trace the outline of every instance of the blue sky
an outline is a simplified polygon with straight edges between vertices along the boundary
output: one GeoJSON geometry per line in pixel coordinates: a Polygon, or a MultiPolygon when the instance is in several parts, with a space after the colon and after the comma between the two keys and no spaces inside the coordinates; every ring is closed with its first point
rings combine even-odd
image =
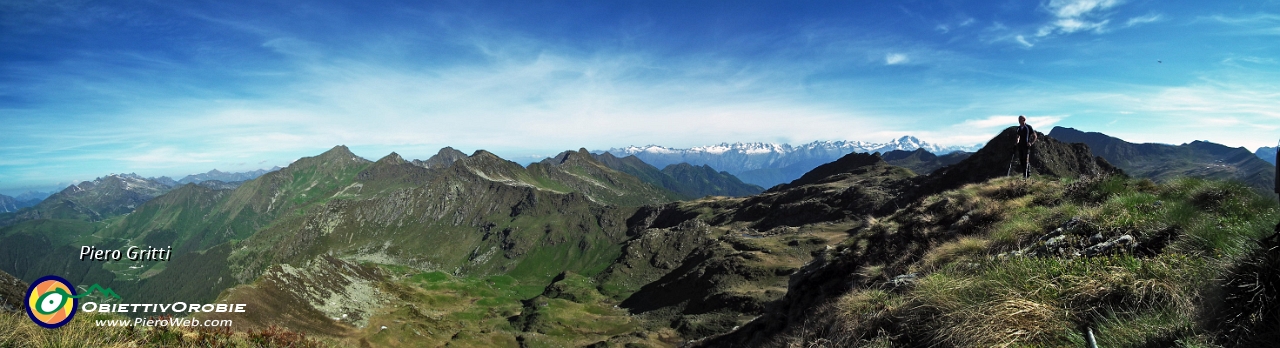
{"type": "Polygon", "coordinates": [[[885,1],[881,2],[621,1],[544,2],[428,1],[293,2],[75,1],[0,1],[0,193],[89,179],[115,172],[179,176],[214,169],[237,171],[282,165],[344,143],[360,155],[374,160],[394,150],[409,158],[426,158],[445,145],[470,152],[482,148],[516,160],[582,147],[592,149],[651,144],[679,147],[741,141],[805,143],[816,140],[885,141],[905,134],[943,145],[979,144],[1023,113],[1043,132],[1056,125],[1103,132],[1134,142],[1183,143],[1201,139],[1251,149],[1277,144],[1280,94],[1280,2],[1053,0],[1045,1],[885,1]]]}

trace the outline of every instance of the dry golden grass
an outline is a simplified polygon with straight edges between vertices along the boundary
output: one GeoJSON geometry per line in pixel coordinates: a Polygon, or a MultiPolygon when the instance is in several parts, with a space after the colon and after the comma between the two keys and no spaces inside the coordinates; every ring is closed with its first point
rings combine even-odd
{"type": "Polygon", "coordinates": [[[916,266],[918,272],[930,272],[948,264],[962,264],[975,263],[984,260],[987,256],[990,241],[986,239],[977,237],[962,237],[934,248],[925,254],[921,261],[916,266]]]}
{"type": "Polygon", "coordinates": [[[1066,334],[1073,328],[1064,310],[1056,306],[1023,298],[1006,298],[1001,300],[966,307],[944,314],[940,320],[943,325],[938,329],[938,335],[945,341],[957,347],[1013,347],[1052,342],[1066,343],[1066,334]]]}

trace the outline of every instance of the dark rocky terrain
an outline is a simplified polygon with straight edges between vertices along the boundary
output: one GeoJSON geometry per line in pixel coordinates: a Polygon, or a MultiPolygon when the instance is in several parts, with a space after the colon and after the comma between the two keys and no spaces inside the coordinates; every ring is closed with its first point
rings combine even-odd
{"type": "Polygon", "coordinates": [[[24,302],[25,298],[25,293],[29,285],[21,280],[7,273],[0,271],[0,312],[21,312],[25,306],[24,302]]]}
{"type": "Polygon", "coordinates": [[[940,156],[931,153],[923,149],[918,149],[914,151],[908,151],[896,150],[887,152],[881,155],[885,161],[893,165],[907,168],[918,174],[929,174],[936,170],[959,162],[964,159],[969,157],[973,153],[959,151],[940,156]]]}

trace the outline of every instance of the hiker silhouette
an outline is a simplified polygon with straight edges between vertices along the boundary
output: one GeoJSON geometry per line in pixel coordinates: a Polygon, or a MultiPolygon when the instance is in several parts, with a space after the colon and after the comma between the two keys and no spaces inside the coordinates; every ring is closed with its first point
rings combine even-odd
{"type": "Polygon", "coordinates": [[[1030,178],[1030,169],[1029,171],[1031,147],[1038,140],[1038,136],[1030,125],[1026,123],[1025,115],[1018,116],[1019,127],[1016,132],[1016,143],[1018,158],[1022,166],[1022,171],[1025,179],[1030,178]]]}

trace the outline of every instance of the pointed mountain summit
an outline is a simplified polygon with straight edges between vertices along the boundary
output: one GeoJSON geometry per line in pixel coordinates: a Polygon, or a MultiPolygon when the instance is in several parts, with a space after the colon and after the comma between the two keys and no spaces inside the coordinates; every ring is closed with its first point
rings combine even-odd
{"type": "Polygon", "coordinates": [[[344,145],[338,145],[327,151],[316,156],[300,158],[276,173],[295,173],[301,171],[314,171],[317,173],[323,173],[332,174],[352,168],[372,164],[372,162],[358,156],[353,153],[344,145]]]}
{"type": "Polygon", "coordinates": [[[344,145],[337,145],[332,148],[319,155],[318,157],[325,158],[335,158],[354,157],[358,157],[353,154],[348,147],[344,145]]]}
{"type": "Polygon", "coordinates": [[[380,163],[396,165],[405,164],[410,163],[407,161],[396,152],[391,152],[391,153],[374,162],[376,163],[380,163]]]}
{"type": "Polygon", "coordinates": [[[345,189],[339,194],[371,194],[401,188],[419,186],[425,184],[435,177],[436,170],[423,167],[407,161],[394,151],[386,156],[376,161],[371,165],[357,174],[355,186],[351,188],[355,192],[345,189]]]}
{"type": "Polygon", "coordinates": [[[660,186],[642,180],[635,176],[613,169],[597,160],[593,154],[583,148],[576,151],[565,151],[553,157],[529,165],[527,169],[534,177],[545,178],[565,186],[569,190],[580,192],[597,201],[613,204],[634,206],[638,205],[664,203],[681,198],[677,193],[660,186]]]}
{"type": "Polygon", "coordinates": [[[526,169],[517,163],[502,158],[486,150],[475,150],[472,155],[455,162],[448,170],[459,173],[469,173],[480,177],[485,180],[496,181],[515,184],[519,183],[532,186],[540,186],[533,183],[531,178],[527,178],[526,169]]]}
{"type": "Polygon", "coordinates": [[[457,161],[466,158],[466,154],[451,147],[445,147],[438,151],[439,152],[425,161],[415,160],[412,162],[416,165],[431,169],[436,169],[447,168],[457,161]]]}
{"type": "Polygon", "coordinates": [[[577,151],[565,151],[551,158],[544,159],[538,163],[556,166],[572,161],[585,160],[598,163],[594,155],[584,148],[581,148],[577,151]]]}

